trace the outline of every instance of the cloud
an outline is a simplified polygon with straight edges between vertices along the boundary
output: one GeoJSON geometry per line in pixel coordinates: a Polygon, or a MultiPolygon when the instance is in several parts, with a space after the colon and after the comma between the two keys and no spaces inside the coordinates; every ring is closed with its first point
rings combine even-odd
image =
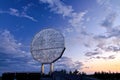
{"type": "Polygon", "coordinates": [[[58,0],[38,0],[41,2],[49,4],[49,6],[50,10],[58,14],[62,14],[64,16],[71,16],[71,14],[73,11],[72,6],[65,5],[62,1],[58,0]]]}
{"type": "Polygon", "coordinates": [[[108,38],[115,37],[120,38],[120,34],[119,36],[120,32],[120,25],[117,26],[112,28],[110,32],[108,32],[109,34],[108,33],[108,38]]]}
{"type": "Polygon", "coordinates": [[[96,0],[98,4],[104,6],[109,3],[110,0],[96,0]]]}
{"type": "Polygon", "coordinates": [[[11,33],[7,30],[3,30],[5,31],[1,31],[0,34],[0,41],[1,43],[0,48],[0,52],[7,53],[17,53],[21,52],[20,49],[20,48],[22,44],[23,43],[20,43],[15,40],[13,35],[11,35],[11,33]]]}
{"type": "Polygon", "coordinates": [[[120,36],[119,37],[120,29],[120,25],[116,26],[114,26],[114,23],[118,15],[116,14],[118,13],[113,12],[111,13],[105,18],[101,24],[101,26],[102,26],[106,29],[106,33],[103,35],[98,37],[105,38],[107,39],[108,38],[114,37],[119,38],[120,36]]]}
{"type": "Polygon", "coordinates": [[[85,42],[86,40],[86,43],[84,43],[85,48],[86,47],[91,49],[89,51],[85,52],[85,56],[89,57],[93,57],[97,56],[97,58],[104,59],[111,59],[115,57],[113,56],[106,57],[104,56],[99,56],[98,57],[99,54],[104,55],[106,52],[108,55],[108,52],[112,52],[114,55],[117,51],[118,53],[120,49],[120,44],[119,42],[120,38],[119,33],[120,35],[120,25],[114,26],[116,22],[114,22],[118,20],[115,20],[119,17],[118,16],[117,12],[113,10],[113,6],[110,4],[110,0],[96,0],[99,5],[103,7],[99,7],[105,10],[105,9],[109,9],[105,12],[106,14],[104,15],[106,15],[102,21],[100,23],[100,28],[104,28],[106,31],[102,34],[98,34],[100,35],[92,34],[91,36],[90,32],[87,36],[87,33],[83,38],[85,42]],[[99,51],[95,51],[94,49],[97,49],[95,48],[99,49],[99,51]],[[84,39],[87,37],[87,40],[84,39]],[[92,44],[90,43],[93,42],[92,44]],[[111,9],[112,7],[112,11],[111,9]],[[90,41],[92,42],[89,42],[90,41]],[[93,45],[94,44],[96,45],[93,45]]]}
{"type": "Polygon", "coordinates": [[[116,58],[115,55],[111,55],[107,58],[110,59],[115,59],[116,58]]]}
{"type": "Polygon", "coordinates": [[[20,16],[18,15],[20,15],[17,9],[12,8],[8,9],[10,10],[10,15],[20,16]]]}
{"type": "Polygon", "coordinates": [[[117,14],[113,12],[109,14],[104,20],[101,25],[101,26],[105,27],[106,31],[104,35],[99,35],[94,39],[98,40],[98,45],[96,46],[105,51],[109,51],[116,52],[120,51],[120,46],[119,39],[120,41],[119,37],[120,39],[119,33],[120,35],[120,26],[119,25],[114,27],[114,23],[116,19],[117,15],[117,14]]]}
{"type": "Polygon", "coordinates": [[[8,14],[13,16],[26,18],[31,20],[35,22],[37,22],[37,21],[34,17],[27,15],[28,14],[24,11],[20,12],[20,11],[14,8],[8,8],[10,9],[6,11],[0,10],[0,14],[8,14]]]}
{"type": "Polygon", "coordinates": [[[0,70],[0,74],[6,71],[8,72],[9,71],[24,71],[24,68],[30,65],[26,64],[30,61],[31,61],[32,58],[30,57],[30,53],[26,51],[22,50],[22,48],[25,48],[22,43],[18,42],[10,32],[11,31],[5,30],[1,31],[0,32],[0,43],[1,41],[0,50],[0,65],[1,63],[0,70]]]}
{"type": "Polygon", "coordinates": [[[100,54],[100,52],[96,51],[92,52],[86,52],[85,55],[86,56],[88,57],[100,54]]]}
{"type": "Polygon", "coordinates": [[[104,8],[105,11],[109,12],[113,11],[113,7],[115,6],[112,6],[110,2],[112,1],[110,0],[96,0],[97,3],[103,8],[104,8]]]}
{"type": "Polygon", "coordinates": [[[21,15],[21,17],[23,17],[31,20],[35,22],[37,22],[37,21],[34,17],[30,16],[23,12],[21,15]]]}
{"type": "Polygon", "coordinates": [[[114,23],[116,19],[117,15],[117,13],[113,12],[109,14],[108,14],[102,22],[100,26],[104,27],[106,30],[106,32],[105,33],[101,35],[97,35],[93,37],[95,41],[96,39],[97,43],[96,47],[97,47],[105,51],[111,51],[115,52],[119,51],[119,44],[120,46],[119,41],[120,35],[119,37],[120,31],[119,25],[115,27],[114,28],[114,23]]]}
{"type": "MultiPolygon", "coordinates": [[[[115,52],[116,52],[120,51],[120,46],[119,39],[120,41],[119,37],[115,36],[111,36],[113,37],[100,37],[96,38],[97,42],[96,47],[106,52],[112,52],[110,51],[115,52]]],[[[111,33],[112,33],[112,32],[111,31],[111,33]]]]}
{"type": "Polygon", "coordinates": [[[111,51],[116,52],[120,51],[120,47],[118,46],[109,46],[105,48],[105,51],[111,51]]]}
{"type": "Polygon", "coordinates": [[[72,7],[72,6],[67,5],[60,0],[39,0],[40,2],[41,4],[41,2],[44,3],[48,4],[50,6],[48,6],[53,13],[54,11],[54,13],[62,15],[63,17],[67,17],[68,19],[68,23],[70,23],[70,24],[73,28],[74,29],[67,32],[73,31],[76,30],[74,31],[80,32],[81,30],[82,25],[84,20],[84,17],[87,12],[88,11],[79,12],[75,12],[73,8],[72,7]]]}
{"type": "Polygon", "coordinates": [[[29,3],[25,6],[23,6],[23,11],[26,12],[34,5],[33,3],[29,3]]]}
{"type": "Polygon", "coordinates": [[[109,14],[103,21],[101,25],[101,26],[105,27],[108,31],[110,31],[116,18],[117,14],[112,12],[112,13],[109,14]]]}
{"type": "Polygon", "coordinates": [[[114,56],[116,55],[111,55],[107,57],[99,56],[93,57],[90,59],[100,59],[109,60],[117,58],[114,56]]]}
{"type": "Polygon", "coordinates": [[[72,70],[72,71],[76,69],[81,70],[83,66],[83,63],[78,61],[75,61],[75,62],[70,58],[66,57],[62,57],[62,58],[58,60],[55,64],[55,69],[58,70],[64,69],[68,71],[72,70]]]}
{"type": "Polygon", "coordinates": [[[9,32],[11,31],[5,30],[2,31],[0,31],[0,43],[1,41],[0,50],[0,56],[1,54],[0,58],[3,59],[10,59],[8,60],[13,59],[18,59],[16,58],[20,59],[20,58],[25,60],[30,57],[30,55],[29,57],[30,53],[24,50],[26,49],[23,49],[28,47],[26,47],[20,42],[14,38],[14,36],[9,32]]]}
{"type": "Polygon", "coordinates": [[[85,12],[76,13],[72,13],[72,14],[71,18],[72,16],[71,20],[70,18],[68,22],[74,27],[77,32],[80,32],[82,28],[82,23],[83,25],[84,18],[83,18],[87,12],[88,11],[83,11],[85,12]]]}

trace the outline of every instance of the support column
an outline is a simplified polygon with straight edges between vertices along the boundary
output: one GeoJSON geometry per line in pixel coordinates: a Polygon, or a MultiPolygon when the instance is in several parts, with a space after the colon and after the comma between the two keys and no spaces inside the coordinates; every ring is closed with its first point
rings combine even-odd
{"type": "Polygon", "coordinates": [[[44,73],[44,64],[41,65],[41,71],[43,75],[44,73]]]}
{"type": "Polygon", "coordinates": [[[50,66],[50,74],[52,74],[53,70],[53,63],[51,63],[50,66]]]}

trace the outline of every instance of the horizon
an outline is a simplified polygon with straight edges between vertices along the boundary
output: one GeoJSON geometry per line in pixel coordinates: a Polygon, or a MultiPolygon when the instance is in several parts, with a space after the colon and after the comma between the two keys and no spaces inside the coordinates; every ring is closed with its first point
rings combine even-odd
{"type": "MultiPolygon", "coordinates": [[[[62,56],[59,60],[54,63],[54,70],[59,70],[64,69],[68,71],[72,70],[73,71],[76,69],[80,71],[81,72],[85,72],[88,74],[93,74],[91,73],[102,71],[107,72],[111,71],[112,72],[120,72],[120,35],[119,37],[120,29],[120,22],[119,24],[120,18],[120,1],[116,0],[95,0],[91,1],[87,0],[75,0],[77,1],[69,0],[34,0],[36,1],[30,0],[0,0],[0,55],[0,75],[5,72],[37,71],[40,71],[41,63],[38,62],[34,60],[30,52],[30,48],[31,42],[35,34],[44,29],[51,28],[55,29],[59,31],[64,35],[65,41],[65,45],[66,49],[62,56]]],[[[49,65],[45,66],[45,72],[49,72],[49,65]]]]}

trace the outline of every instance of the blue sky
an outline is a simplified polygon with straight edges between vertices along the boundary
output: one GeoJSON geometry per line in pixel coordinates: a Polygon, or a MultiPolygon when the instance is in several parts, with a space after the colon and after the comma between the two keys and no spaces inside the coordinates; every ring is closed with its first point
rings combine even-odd
{"type": "MultiPolygon", "coordinates": [[[[0,0],[0,55],[0,75],[4,72],[25,71],[39,71],[40,67],[40,63],[39,63],[32,58],[30,51],[30,46],[33,36],[38,32],[43,29],[50,28],[54,28],[61,32],[64,36],[65,38],[65,42],[66,50],[63,55],[63,56],[60,60],[55,63],[55,70],[65,69],[69,70],[73,70],[77,69],[88,73],[92,73],[95,71],[107,71],[120,72],[119,70],[120,66],[119,60],[120,56],[120,41],[119,43],[120,37],[119,35],[120,31],[120,22],[119,24],[120,18],[120,7],[119,5],[120,1],[116,0],[91,0],[93,1],[87,0],[74,0],[76,1],[70,0],[0,0]]],[[[48,67],[46,67],[47,69],[48,71],[48,67]]]]}

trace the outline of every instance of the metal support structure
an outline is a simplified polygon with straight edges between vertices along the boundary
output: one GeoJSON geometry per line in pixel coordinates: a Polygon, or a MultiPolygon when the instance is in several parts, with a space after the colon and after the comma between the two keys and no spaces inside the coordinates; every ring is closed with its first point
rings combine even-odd
{"type": "Polygon", "coordinates": [[[53,70],[53,63],[50,63],[50,74],[52,74],[53,70]]]}
{"type": "Polygon", "coordinates": [[[41,71],[43,75],[44,73],[44,64],[41,65],[41,71]]]}

